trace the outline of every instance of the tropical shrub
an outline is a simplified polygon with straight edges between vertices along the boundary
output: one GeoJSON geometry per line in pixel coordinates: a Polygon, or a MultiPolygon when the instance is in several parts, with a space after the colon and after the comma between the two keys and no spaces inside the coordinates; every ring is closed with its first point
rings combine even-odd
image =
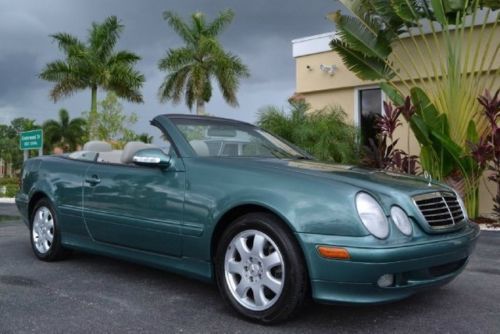
{"type": "Polygon", "coordinates": [[[384,101],[384,115],[377,115],[377,120],[375,124],[377,134],[375,139],[370,138],[367,146],[363,147],[364,151],[364,155],[362,161],[363,165],[370,167],[389,170],[397,172],[412,174],[417,174],[419,167],[418,156],[410,154],[401,149],[395,149],[400,138],[394,138],[394,133],[397,128],[402,125],[399,115],[403,114],[407,119],[411,117],[414,109],[409,102],[409,96],[403,105],[395,108],[390,102],[384,101]]]}
{"type": "Polygon", "coordinates": [[[434,0],[400,0],[390,1],[368,0],[339,0],[352,12],[353,16],[343,15],[339,12],[330,15],[337,28],[337,38],[332,41],[331,46],[341,57],[345,65],[361,79],[382,81],[381,86],[397,106],[404,102],[403,96],[410,95],[417,111],[410,121],[410,125],[421,147],[420,159],[422,168],[436,178],[456,185],[456,178],[463,178],[466,204],[471,217],[476,217],[478,209],[478,184],[482,169],[471,157],[467,142],[476,142],[487,130],[487,121],[480,116],[480,105],[475,98],[487,87],[494,86],[497,77],[494,64],[499,48],[495,35],[500,13],[492,12],[500,7],[499,1],[434,0]]]}
{"type": "Polygon", "coordinates": [[[272,106],[262,109],[259,113],[257,124],[264,129],[292,143],[305,150],[320,160],[332,162],[352,164],[357,163],[359,159],[359,146],[357,140],[357,129],[346,122],[346,115],[340,107],[330,107],[319,110],[311,110],[311,106],[301,97],[296,97],[289,99],[289,112],[287,113],[280,108],[272,106]]]}
{"type": "Polygon", "coordinates": [[[19,179],[14,177],[10,178],[0,178],[0,187],[5,187],[5,193],[1,194],[0,193],[0,197],[6,197],[10,198],[15,197],[16,194],[19,190],[19,179]]]}
{"type": "MultiPolygon", "coordinates": [[[[110,91],[103,100],[98,102],[101,111],[94,118],[94,124],[95,138],[101,140],[110,142],[116,149],[121,149],[127,141],[138,140],[138,136],[134,131],[130,129],[138,121],[138,117],[136,113],[126,113],[123,108],[122,104],[119,100],[117,95],[110,91]]],[[[84,112],[83,117],[87,120],[87,124],[90,124],[91,113],[84,112]]],[[[86,131],[90,131],[89,127],[86,131]]]]}
{"type": "Polygon", "coordinates": [[[496,195],[493,195],[494,203],[494,213],[500,221],[500,129],[499,125],[500,115],[500,105],[499,90],[492,96],[488,90],[486,90],[483,96],[478,97],[478,101],[484,107],[483,115],[488,121],[489,127],[489,131],[484,134],[477,143],[469,142],[473,159],[484,169],[486,169],[490,174],[487,178],[497,184],[497,191],[496,195]]]}
{"type": "MultiPolygon", "coordinates": [[[[19,117],[12,120],[9,125],[5,124],[0,124],[0,158],[7,162],[12,164],[14,171],[18,171],[21,167],[23,162],[23,152],[19,148],[19,132],[39,129],[40,127],[35,120],[22,117],[19,117]]],[[[28,150],[29,157],[30,155],[37,154],[37,150],[28,150]]]]}

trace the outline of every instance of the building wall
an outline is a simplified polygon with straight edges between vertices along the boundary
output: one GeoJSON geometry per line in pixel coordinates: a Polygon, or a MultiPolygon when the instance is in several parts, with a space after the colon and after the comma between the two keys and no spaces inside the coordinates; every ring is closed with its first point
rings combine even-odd
{"type": "MultiPolygon", "coordinates": [[[[339,55],[329,49],[328,43],[335,34],[329,33],[310,37],[294,41],[294,55],[296,62],[296,92],[304,96],[314,109],[320,109],[330,105],[339,105],[347,114],[349,119],[354,125],[358,125],[357,115],[358,111],[357,98],[359,89],[377,87],[379,82],[360,80],[353,72],[349,71],[343,63],[339,55]],[[322,65],[330,66],[334,65],[336,69],[333,74],[321,70],[322,65]],[[307,43],[313,46],[308,53],[307,43]]],[[[414,64],[408,66],[409,72],[401,71],[402,80],[411,83],[411,79],[417,78],[411,68],[415,67],[420,68],[426,67],[431,73],[432,67],[427,55],[427,47],[420,36],[413,39],[409,38],[403,39],[403,44],[395,45],[395,49],[404,50],[398,53],[404,58],[398,61],[409,63],[410,59],[403,56],[409,54],[413,55],[414,64]],[[417,48],[422,48],[421,52],[417,48]]],[[[490,193],[496,193],[496,185],[485,178],[480,183],[480,214],[487,214],[491,212],[493,207],[493,202],[490,193]]],[[[420,150],[418,143],[413,134],[408,129],[408,125],[403,121],[404,125],[396,130],[396,137],[400,138],[399,147],[413,154],[418,154],[420,150]]],[[[500,45],[500,26],[493,31],[492,25],[487,25],[483,33],[483,41],[480,37],[480,29],[476,28],[470,36],[466,34],[466,42],[473,43],[485,44],[484,37],[491,37],[490,45],[500,45]]],[[[500,69],[500,56],[493,57],[494,47],[485,55],[480,47],[478,54],[479,58],[485,56],[485,60],[494,59],[492,70],[500,69]]],[[[435,55],[444,52],[439,35],[437,42],[428,39],[428,46],[435,55]]],[[[487,88],[494,91],[500,87],[500,80],[496,79],[497,73],[488,74],[487,81],[495,84],[487,88]]],[[[398,87],[404,91],[404,85],[402,81],[397,81],[398,87]]],[[[417,83],[425,86],[433,81],[417,83]]],[[[468,72],[476,72],[477,68],[470,68],[468,72]]],[[[471,52],[469,58],[475,56],[474,52],[471,52]]]]}

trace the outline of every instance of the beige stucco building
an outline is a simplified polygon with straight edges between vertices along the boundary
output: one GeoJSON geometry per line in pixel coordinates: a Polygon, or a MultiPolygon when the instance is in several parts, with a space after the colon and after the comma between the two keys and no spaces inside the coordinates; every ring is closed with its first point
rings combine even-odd
{"type": "MultiPolygon", "coordinates": [[[[339,105],[347,114],[350,121],[365,133],[373,132],[373,126],[369,124],[363,124],[366,114],[383,113],[383,102],[386,97],[379,87],[378,82],[361,80],[344,65],[339,55],[332,51],[329,44],[336,33],[331,32],[292,40],[293,55],[296,65],[296,93],[303,95],[314,109],[320,109],[330,105],[339,105]]],[[[480,214],[488,215],[492,211],[493,203],[490,193],[496,193],[496,185],[486,179],[481,182],[480,191],[480,214]]],[[[402,54],[419,54],[418,46],[424,48],[422,40],[418,35],[415,39],[409,38],[404,39],[397,47],[407,49],[402,54]]],[[[499,89],[500,80],[493,80],[493,74],[500,66],[500,55],[493,54],[494,46],[485,57],[493,59],[493,70],[486,74],[494,85],[491,89],[499,89]]],[[[493,25],[487,24],[484,29],[481,36],[489,36],[489,29],[492,33],[492,45],[500,45],[500,26],[493,31],[493,25]]],[[[398,129],[396,134],[403,149],[407,150],[408,127],[406,123],[398,129]]],[[[410,70],[401,74],[401,80],[395,83],[405,91],[402,81],[410,82],[418,77],[410,70]]],[[[432,67],[429,58],[424,57],[415,57],[412,61],[416,62],[410,68],[417,68],[421,66],[432,67]]],[[[410,154],[418,154],[420,147],[410,131],[410,154]]],[[[480,36],[480,30],[475,28],[469,38],[476,43],[480,36]]],[[[440,52],[438,43],[437,49],[431,52],[440,52]]],[[[470,71],[478,71],[471,68],[470,71]]]]}

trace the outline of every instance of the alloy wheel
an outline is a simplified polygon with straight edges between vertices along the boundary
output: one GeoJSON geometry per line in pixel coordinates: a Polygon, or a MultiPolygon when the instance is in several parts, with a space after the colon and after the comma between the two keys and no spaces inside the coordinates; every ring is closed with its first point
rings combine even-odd
{"type": "Polygon", "coordinates": [[[283,257],[275,242],[266,234],[257,230],[247,230],[239,233],[232,239],[227,248],[225,256],[224,267],[226,283],[231,293],[238,303],[248,309],[255,311],[262,311],[270,308],[279,298],[283,290],[283,286],[285,281],[285,267],[283,257]]]}
{"type": "Polygon", "coordinates": [[[36,211],[33,217],[33,222],[32,233],[33,241],[37,251],[42,254],[46,254],[50,249],[53,243],[54,237],[54,221],[53,216],[50,210],[44,206],[40,206],[36,211]]]}

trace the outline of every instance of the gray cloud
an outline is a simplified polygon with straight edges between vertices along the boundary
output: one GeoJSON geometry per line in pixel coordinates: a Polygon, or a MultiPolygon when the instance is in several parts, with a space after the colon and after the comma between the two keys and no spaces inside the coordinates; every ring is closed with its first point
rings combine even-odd
{"type": "MultiPolygon", "coordinates": [[[[147,81],[143,90],[145,103],[140,105],[124,103],[127,111],[136,111],[140,116],[137,131],[146,131],[148,121],[157,114],[168,112],[187,112],[185,105],[159,104],[157,97],[157,90],[165,74],[157,70],[158,59],[163,56],[168,48],[174,48],[181,45],[181,41],[170,29],[162,17],[162,11],[172,10],[186,17],[196,11],[204,11],[210,19],[224,8],[232,8],[236,14],[233,24],[221,36],[221,40],[227,49],[239,55],[250,68],[251,77],[243,81],[238,95],[240,103],[239,109],[227,106],[218,92],[213,97],[207,107],[208,112],[215,115],[251,121],[255,120],[258,109],[269,104],[283,105],[295,89],[295,70],[291,50],[291,39],[333,30],[332,24],[324,18],[328,12],[338,9],[339,5],[336,1],[314,0],[307,1],[299,0],[276,1],[268,0],[237,1],[223,0],[176,1],[90,0],[69,1],[65,0],[32,1],[22,0],[0,0],[0,122],[6,122],[15,117],[31,117],[40,121],[57,116],[57,110],[65,106],[74,118],[89,108],[90,101],[89,92],[81,92],[54,104],[48,96],[51,85],[38,79],[37,74],[46,62],[60,58],[61,54],[47,35],[60,31],[69,32],[84,39],[92,21],[101,21],[109,15],[117,15],[126,26],[117,48],[131,50],[142,56],[138,69],[144,73],[147,81]]],[[[99,98],[104,98],[104,93],[100,92],[99,98]]]]}

